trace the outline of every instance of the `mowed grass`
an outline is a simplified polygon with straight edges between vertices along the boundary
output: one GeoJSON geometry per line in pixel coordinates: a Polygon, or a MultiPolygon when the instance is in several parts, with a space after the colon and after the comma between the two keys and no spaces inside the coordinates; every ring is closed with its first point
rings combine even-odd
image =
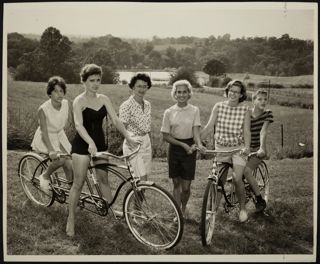
{"type": "MultiPolygon", "coordinates": [[[[314,182],[313,173],[313,158],[307,158],[296,160],[284,159],[280,161],[267,161],[271,177],[270,184],[271,189],[269,202],[265,215],[257,215],[250,209],[249,214],[249,222],[242,224],[238,222],[236,209],[228,215],[222,211],[218,216],[212,245],[208,247],[202,247],[199,229],[200,225],[200,214],[203,194],[207,182],[206,178],[211,167],[211,162],[204,160],[198,161],[196,177],[192,184],[189,208],[191,215],[191,219],[186,221],[182,239],[178,245],[171,250],[161,251],[155,251],[137,242],[130,232],[124,220],[117,221],[111,216],[102,217],[83,210],[77,210],[76,227],[76,235],[73,239],[65,236],[65,228],[67,217],[67,204],[60,204],[56,201],[50,208],[37,207],[29,201],[23,191],[17,172],[18,163],[24,152],[8,151],[7,160],[7,197],[6,240],[5,248],[8,255],[78,255],[157,255],[161,260],[161,255],[218,255],[285,254],[301,254],[305,256],[312,255],[314,243],[313,236],[314,231],[313,220],[314,215],[313,206],[314,182]]],[[[148,178],[171,192],[172,186],[168,178],[166,159],[157,159],[153,161],[152,175],[148,178]]],[[[122,200],[117,201],[116,207],[121,208],[122,200]]],[[[202,260],[199,256],[197,261],[202,260]]]]}
{"type": "MultiPolygon", "coordinates": [[[[271,155],[271,158],[298,157],[309,156],[313,155],[313,110],[286,107],[275,105],[269,105],[274,115],[274,123],[270,126],[268,138],[268,144],[271,155]],[[282,140],[281,133],[281,125],[283,125],[283,148],[281,145],[282,140]],[[300,147],[297,143],[304,143],[305,147],[300,147]]],[[[10,149],[25,149],[29,147],[34,133],[38,125],[36,112],[39,106],[48,98],[46,94],[46,84],[29,82],[9,81],[8,84],[7,119],[8,145],[10,149]]],[[[153,152],[155,157],[165,157],[166,149],[166,144],[163,144],[160,130],[163,114],[166,109],[175,103],[170,96],[170,89],[156,87],[152,87],[146,95],[146,99],[150,101],[152,105],[152,126],[153,152]]],[[[200,107],[201,121],[204,126],[207,123],[213,106],[220,101],[225,100],[225,98],[215,95],[195,92],[189,103],[200,107]]],[[[117,113],[121,103],[129,97],[130,93],[128,86],[116,85],[101,85],[100,92],[109,96],[117,113]]],[[[67,88],[67,93],[66,98],[71,102],[79,94],[84,90],[83,86],[79,84],[70,84],[67,88]]],[[[67,131],[70,141],[74,132],[74,128],[71,117],[67,131]]],[[[118,146],[111,149],[121,149],[121,142],[112,142],[118,146]]],[[[113,141],[113,137],[109,136],[109,140],[113,141]]]]}

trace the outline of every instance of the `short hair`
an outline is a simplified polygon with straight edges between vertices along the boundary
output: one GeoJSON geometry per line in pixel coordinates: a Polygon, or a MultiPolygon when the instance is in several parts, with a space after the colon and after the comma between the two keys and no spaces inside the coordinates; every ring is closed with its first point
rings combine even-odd
{"type": "Polygon", "coordinates": [[[252,96],[252,100],[255,100],[256,99],[258,95],[265,95],[267,98],[268,94],[267,90],[263,89],[258,89],[258,90],[254,92],[252,96]]]}
{"type": "Polygon", "coordinates": [[[102,68],[99,66],[95,64],[86,64],[81,70],[80,75],[81,81],[84,82],[88,79],[89,76],[97,74],[98,75],[102,76],[102,68]]]}
{"type": "Polygon", "coordinates": [[[65,81],[62,77],[58,76],[52,76],[54,77],[50,77],[47,84],[47,95],[50,96],[52,92],[55,88],[56,85],[59,85],[62,89],[65,95],[66,93],[66,85],[65,81]]]}
{"type": "Polygon", "coordinates": [[[190,95],[190,99],[193,94],[192,86],[188,80],[177,80],[179,81],[174,82],[172,86],[171,95],[171,96],[175,101],[176,99],[175,97],[177,86],[184,85],[187,87],[190,95]]]}
{"type": "Polygon", "coordinates": [[[234,80],[230,81],[227,85],[225,89],[225,93],[228,98],[228,95],[229,91],[232,86],[236,86],[241,88],[240,93],[242,95],[239,99],[239,103],[245,101],[247,97],[246,90],[246,88],[243,82],[239,80],[234,80]]]}
{"type": "Polygon", "coordinates": [[[151,80],[151,79],[147,74],[143,73],[138,73],[134,75],[131,79],[129,85],[129,86],[132,90],[138,80],[141,80],[147,83],[148,87],[148,89],[150,89],[152,85],[151,80]]]}

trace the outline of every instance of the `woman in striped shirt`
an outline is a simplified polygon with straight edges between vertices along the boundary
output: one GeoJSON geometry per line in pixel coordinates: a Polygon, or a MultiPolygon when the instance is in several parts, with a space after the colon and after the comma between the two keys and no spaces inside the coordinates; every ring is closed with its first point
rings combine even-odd
{"type": "Polygon", "coordinates": [[[253,102],[253,109],[249,112],[251,112],[251,143],[250,148],[252,152],[257,152],[257,155],[250,158],[246,166],[244,174],[248,182],[252,188],[256,196],[256,211],[263,211],[266,206],[266,201],[262,198],[259,187],[256,180],[253,176],[252,173],[258,166],[261,163],[262,159],[267,157],[266,142],[267,132],[269,124],[273,122],[273,115],[271,110],[265,110],[268,101],[267,96],[267,91],[260,89],[254,93],[252,98],[253,102]]]}

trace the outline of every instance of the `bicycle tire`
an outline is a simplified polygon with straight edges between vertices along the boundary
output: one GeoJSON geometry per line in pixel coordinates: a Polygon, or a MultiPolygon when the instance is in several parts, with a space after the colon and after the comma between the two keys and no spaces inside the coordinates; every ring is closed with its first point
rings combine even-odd
{"type": "Polygon", "coordinates": [[[153,183],[151,184],[138,183],[137,186],[139,192],[137,194],[132,188],[128,190],[124,198],[123,210],[127,225],[135,238],[142,244],[158,249],[167,249],[172,248],[180,242],[183,232],[184,222],[181,210],[174,199],[169,192],[153,183]]]}
{"type": "Polygon", "coordinates": [[[205,189],[202,206],[201,213],[201,219],[200,228],[202,245],[204,246],[208,246],[211,244],[215,225],[218,207],[218,194],[217,185],[212,182],[213,181],[209,179],[205,189]]]}
{"type": "Polygon", "coordinates": [[[263,160],[259,165],[254,171],[253,173],[256,180],[258,184],[262,198],[266,201],[267,204],[269,198],[270,190],[269,174],[267,166],[265,162],[263,160]]]}
{"type": "Polygon", "coordinates": [[[34,153],[30,153],[23,156],[19,163],[18,168],[18,174],[24,191],[28,198],[34,203],[41,206],[48,207],[52,205],[54,201],[54,195],[52,190],[47,194],[40,189],[40,184],[38,178],[43,172],[47,167],[42,161],[43,161],[42,157],[34,153]]]}

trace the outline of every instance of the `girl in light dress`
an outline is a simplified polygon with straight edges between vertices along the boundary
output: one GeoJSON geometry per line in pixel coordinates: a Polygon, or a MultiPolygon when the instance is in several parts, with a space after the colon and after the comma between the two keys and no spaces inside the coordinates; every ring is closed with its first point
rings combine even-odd
{"type": "Polygon", "coordinates": [[[60,167],[62,167],[69,182],[71,184],[73,177],[72,163],[70,158],[59,158],[57,153],[70,153],[71,149],[71,145],[65,133],[64,128],[68,120],[68,111],[69,113],[68,101],[64,98],[66,93],[66,84],[63,78],[58,76],[54,76],[49,79],[47,86],[47,94],[50,99],[43,103],[38,110],[38,116],[39,126],[36,131],[31,145],[32,149],[37,152],[49,155],[51,162],[46,170],[39,177],[40,187],[44,192],[49,193],[51,188],[49,184],[50,182],[49,178],[52,173],[60,167]]]}

